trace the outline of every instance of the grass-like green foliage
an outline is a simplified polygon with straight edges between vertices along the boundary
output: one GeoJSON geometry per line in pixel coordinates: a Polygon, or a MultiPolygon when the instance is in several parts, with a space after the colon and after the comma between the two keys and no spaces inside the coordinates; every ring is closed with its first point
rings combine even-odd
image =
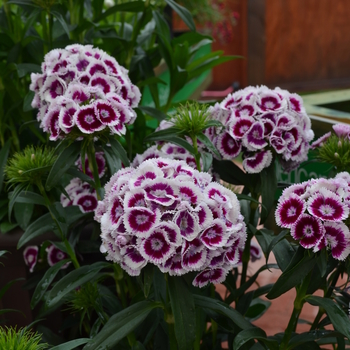
{"type": "Polygon", "coordinates": [[[41,147],[28,146],[21,152],[16,153],[8,162],[7,166],[5,167],[5,171],[7,178],[9,184],[14,184],[23,183],[28,185],[38,184],[39,181],[44,182],[50,170],[56,159],[53,149],[41,147]]]}
{"type": "Polygon", "coordinates": [[[188,102],[184,105],[179,105],[181,106],[176,109],[176,113],[172,117],[170,121],[174,123],[174,126],[178,128],[180,132],[189,136],[192,137],[200,133],[208,127],[208,122],[210,119],[208,111],[208,106],[197,102],[188,102]]]}
{"type": "Polygon", "coordinates": [[[79,289],[74,292],[71,300],[70,301],[70,309],[76,312],[84,311],[88,313],[93,310],[100,300],[100,296],[98,288],[96,283],[86,283],[79,289]]]}
{"type": "Polygon", "coordinates": [[[42,350],[48,348],[48,344],[44,343],[40,343],[41,339],[41,334],[35,333],[25,328],[22,328],[17,331],[16,328],[10,328],[8,327],[4,328],[0,327],[0,349],[7,350],[42,350]]]}
{"type": "Polygon", "coordinates": [[[317,157],[320,161],[328,163],[333,165],[336,167],[338,172],[345,171],[350,171],[350,140],[347,138],[340,138],[336,135],[332,135],[331,137],[326,140],[322,147],[319,148],[319,152],[317,157]]]}

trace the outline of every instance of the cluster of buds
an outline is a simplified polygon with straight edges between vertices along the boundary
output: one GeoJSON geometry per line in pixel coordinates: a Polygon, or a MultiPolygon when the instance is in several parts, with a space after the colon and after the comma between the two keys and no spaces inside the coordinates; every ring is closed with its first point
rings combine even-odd
{"type": "Polygon", "coordinates": [[[132,84],[128,76],[128,71],[123,67],[119,65],[117,61],[102,50],[94,48],[90,45],[83,46],[75,43],[63,49],[54,49],[47,54],[42,65],[42,74],[32,73],[31,78],[32,82],[29,89],[35,92],[31,107],[39,109],[38,118],[44,131],[49,132],[51,140],[56,140],[70,134],[75,138],[87,134],[91,134],[107,130],[112,134],[125,134],[126,130],[125,124],[132,124],[136,118],[136,114],[132,108],[136,107],[140,100],[140,90],[132,84]]]}
{"type": "Polygon", "coordinates": [[[199,272],[192,283],[196,286],[202,287],[211,282],[218,283],[223,282],[229,270],[239,262],[239,251],[243,249],[246,238],[246,229],[236,195],[228,189],[217,183],[213,182],[209,174],[197,171],[182,161],[163,158],[145,160],[138,168],[125,168],[115,173],[105,187],[105,199],[99,202],[94,218],[101,223],[101,252],[106,253],[106,259],[119,263],[124,270],[131,275],[139,275],[142,268],[151,262],[163,272],[172,275],[182,275],[193,270],[199,272]]]}
{"type": "Polygon", "coordinates": [[[350,194],[350,175],[346,172],[338,174],[335,178],[329,179],[313,179],[299,184],[295,184],[285,189],[279,200],[275,215],[277,224],[282,227],[290,229],[291,236],[300,243],[300,245],[306,249],[312,249],[316,252],[324,248],[331,251],[332,256],[336,259],[341,260],[345,260],[350,253],[350,235],[347,220],[349,216],[350,194]]]}
{"type": "Polygon", "coordinates": [[[225,127],[225,132],[218,134],[214,128],[207,130],[208,136],[216,146],[223,158],[232,159],[243,153],[243,167],[249,173],[258,173],[270,165],[274,154],[277,154],[283,168],[287,171],[291,170],[307,159],[307,154],[310,147],[309,143],[314,137],[310,120],[305,111],[301,97],[278,88],[271,90],[264,86],[259,87],[248,87],[229,95],[221,102],[210,108],[210,113],[213,119],[219,120],[225,127]]]}
{"type": "MultiPolygon", "coordinates": [[[[29,271],[32,272],[34,271],[34,268],[38,262],[39,248],[38,246],[28,246],[24,249],[23,254],[23,256],[25,264],[29,267],[29,271]]],[[[45,250],[47,254],[47,262],[49,266],[53,266],[60,261],[68,258],[68,255],[53,245],[48,246],[45,250]]],[[[68,263],[63,265],[60,269],[64,269],[68,267],[69,263],[68,261],[68,263]]]]}
{"type": "MultiPolygon", "coordinates": [[[[80,210],[84,213],[90,212],[94,211],[97,207],[98,201],[96,192],[94,188],[92,188],[90,184],[86,182],[84,182],[79,178],[73,178],[70,182],[65,188],[65,191],[68,197],[62,193],[60,199],[62,206],[65,207],[73,205],[79,206],[80,210]]],[[[104,175],[106,170],[106,163],[105,158],[103,152],[96,152],[95,157],[99,176],[101,179],[104,175]]],[[[85,160],[85,173],[93,179],[93,174],[91,169],[89,165],[88,157],[86,155],[85,160]]],[[[76,165],[80,171],[83,171],[80,157],[76,163],[76,165]]]]}

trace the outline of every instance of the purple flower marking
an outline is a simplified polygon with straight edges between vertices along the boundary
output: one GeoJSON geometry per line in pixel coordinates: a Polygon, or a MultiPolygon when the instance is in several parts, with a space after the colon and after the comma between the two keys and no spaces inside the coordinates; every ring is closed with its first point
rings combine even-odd
{"type": "Polygon", "coordinates": [[[258,103],[258,104],[260,108],[263,112],[270,111],[276,111],[281,109],[282,105],[281,106],[281,101],[278,95],[272,94],[266,94],[263,98],[262,96],[260,103],[258,103]]]}
{"type": "Polygon", "coordinates": [[[268,167],[271,163],[273,158],[272,155],[271,151],[267,150],[269,151],[263,151],[254,153],[252,156],[243,160],[243,166],[245,170],[249,173],[260,173],[263,169],[268,167]]]}
{"type": "Polygon", "coordinates": [[[325,229],[320,220],[307,214],[302,214],[299,218],[295,224],[291,228],[291,236],[296,240],[300,240],[300,245],[306,249],[313,248],[324,235],[325,229]]]}
{"type": "Polygon", "coordinates": [[[73,203],[74,205],[78,205],[82,212],[85,213],[93,211],[97,208],[98,201],[97,200],[96,194],[84,193],[79,193],[74,199],[73,203]]]}
{"type": "Polygon", "coordinates": [[[249,104],[247,104],[234,109],[234,113],[236,118],[252,117],[255,113],[255,109],[253,105],[249,104]]]}
{"type": "Polygon", "coordinates": [[[201,288],[205,286],[210,283],[216,283],[214,284],[222,283],[225,279],[228,272],[224,269],[222,268],[218,268],[216,269],[207,269],[199,273],[195,278],[193,282],[193,285],[197,287],[201,288]]]}
{"type": "Polygon", "coordinates": [[[96,76],[91,78],[90,83],[91,86],[100,88],[103,92],[105,94],[111,92],[111,86],[108,81],[107,77],[105,77],[101,75],[96,75],[96,76]]]}
{"type": "Polygon", "coordinates": [[[123,206],[119,198],[117,197],[115,197],[112,205],[110,211],[110,215],[109,217],[111,221],[113,224],[117,224],[121,216],[123,215],[124,211],[123,206]]]}
{"type": "Polygon", "coordinates": [[[301,214],[303,214],[306,208],[306,203],[296,195],[292,194],[291,196],[279,202],[275,214],[277,226],[278,225],[282,227],[289,228],[297,221],[301,214]]]}
{"type": "Polygon", "coordinates": [[[100,73],[107,74],[107,71],[105,67],[102,63],[94,63],[96,64],[92,64],[89,70],[90,75],[92,76],[96,74],[96,73],[100,73]]]}
{"type": "Polygon", "coordinates": [[[220,135],[217,141],[217,146],[219,150],[223,157],[227,158],[232,159],[238,156],[241,151],[242,147],[241,143],[230,136],[230,134],[226,132],[225,132],[221,134],[220,135]]]}
{"type": "Polygon", "coordinates": [[[146,208],[133,208],[127,210],[125,214],[124,224],[127,230],[133,232],[137,235],[143,236],[149,232],[154,226],[157,222],[159,218],[157,218],[157,214],[151,210],[146,208]]]}
{"type": "Polygon", "coordinates": [[[144,267],[147,263],[147,262],[137,249],[136,247],[130,246],[126,248],[126,251],[124,257],[123,255],[124,261],[124,263],[130,268],[134,270],[140,269],[140,268],[144,267]]]}
{"type": "Polygon", "coordinates": [[[325,238],[327,245],[331,250],[332,255],[335,259],[340,260],[345,260],[350,253],[350,233],[348,227],[344,223],[326,222],[324,225],[326,230],[325,234],[325,238]]]}
{"type": "Polygon", "coordinates": [[[182,266],[187,269],[191,271],[200,269],[204,264],[206,260],[207,255],[207,251],[204,246],[198,238],[196,238],[190,242],[189,241],[185,241],[185,245],[183,249],[182,256],[182,266]]]}
{"type": "Polygon", "coordinates": [[[176,214],[174,220],[177,226],[179,227],[181,235],[187,240],[191,241],[192,240],[196,237],[200,230],[198,222],[198,219],[195,218],[193,214],[192,214],[186,210],[182,210],[176,214]]]}
{"type": "Polygon", "coordinates": [[[349,207],[341,202],[341,199],[335,194],[333,192],[326,189],[320,189],[319,193],[311,197],[308,201],[308,209],[309,213],[323,220],[334,221],[341,221],[347,218],[349,214],[349,207]]]}
{"type": "Polygon", "coordinates": [[[133,193],[129,192],[127,193],[125,197],[124,202],[125,209],[129,208],[140,207],[147,207],[145,199],[145,194],[143,190],[139,190],[141,191],[133,191],[133,193]]]}
{"type": "Polygon", "coordinates": [[[147,200],[153,201],[159,204],[163,205],[168,206],[174,203],[175,198],[174,195],[174,191],[171,185],[166,181],[159,181],[151,185],[147,186],[144,188],[145,192],[145,196],[147,200]]]}
{"type": "Polygon", "coordinates": [[[157,227],[148,237],[141,242],[140,247],[140,254],[147,260],[152,262],[156,264],[163,263],[166,261],[175,250],[175,248],[170,245],[167,241],[162,230],[158,230],[157,227]]]}
{"type": "Polygon", "coordinates": [[[84,59],[80,59],[76,65],[76,69],[77,68],[79,72],[85,71],[88,66],[90,62],[86,59],[82,58],[84,59]]]}
{"type": "Polygon", "coordinates": [[[245,135],[243,139],[244,145],[249,149],[254,150],[264,148],[267,144],[267,143],[264,138],[264,126],[263,124],[259,122],[255,122],[251,127],[247,133],[245,135]]]}
{"type": "Polygon", "coordinates": [[[215,219],[217,220],[214,220],[211,226],[202,232],[201,237],[200,237],[204,245],[209,249],[216,249],[217,247],[221,247],[225,245],[227,241],[226,228],[220,219],[215,219]]]}
{"type": "Polygon", "coordinates": [[[99,131],[105,128],[105,125],[104,125],[98,120],[96,116],[94,107],[92,106],[83,106],[74,116],[76,123],[78,127],[83,133],[90,134],[96,131],[99,131]]]}
{"type": "Polygon", "coordinates": [[[229,126],[229,134],[235,139],[239,139],[243,138],[243,137],[253,124],[255,119],[251,118],[242,117],[242,118],[235,119],[229,126]]]}
{"type": "MultiPolygon", "coordinates": [[[[48,265],[53,266],[60,261],[68,258],[68,255],[64,252],[57,248],[53,245],[52,245],[47,248],[46,247],[48,265]]],[[[69,263],[67,263],[60,268],[63,269],[64,269],[68,267],[69,263]]]]}
{"type": "Polygon", "coordinates": [[[25,248],[23,252],[23,256],[25,264],[29,267],[29,271],[32,273],[37,262],[39,248],[36,246],[29,246],[25,248]]]}
{"type": "Polygon", "coordinates": [[[95,104],[95,113],[100,122],[104,125],[115,125],[119,123],[119,117],[118,115],[112,106],[108,101],[96,101],[95,104]]]}

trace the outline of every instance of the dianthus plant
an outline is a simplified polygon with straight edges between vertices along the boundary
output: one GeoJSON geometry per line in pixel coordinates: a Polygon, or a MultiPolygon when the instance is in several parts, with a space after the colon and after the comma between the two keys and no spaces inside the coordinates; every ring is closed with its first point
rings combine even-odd
{"type": "Polygon", "coordinates": [[[202,287],[209,283],[219,283],[224,281],[227,273],[239,262],[239,250],[243,248],[246,238],[246,228],[240,210],[240,205],[235,194],[218,183],[212,182],[209,174],[200,172],[190,167],[183,161],[160,158],[145,161],[137,168],[126,168],[117,172],[106,185],[104,201],[100,201],[95,213],[95,219],[101,223],[102,252],[106,254],[107,259],[119,263],[123,269],[131,275],[139,275],[142,268],[149,264],[153,264],[166,274],[180,276],[192,271],[198,272],[192,284],[202,287]]]}
{"type": "Polygon", "coordinates": [[[291,236],[305,249],[311,249],[316,252],[322,249],[326,249],[330,251],[333,257],[338,260],[345,260],[350,253],[350,235],[348,224],[350,197],[350,175],[346,172],[338,174],[335,178],[329,179],[314,179],[298,184],[293,185],[285,189],[279,200],[276,212],[276,223],[283,228],[289,228],[291,236]]]}
{"type": "Polygon", "coordinates": [[[271,164],[274,156],[278,158],[283,168],[288,171],[296,167],[302,162],[306,160],[310,142],[314,136],[311,126],[310,118],[306,114],[301,97],[288,91],[277,88],[272,90],[264,86],[258,87],[248,87],[229,95],[222,101],[209,109],[211,118],[220,121],[225,127],[225,131],[219,134],[215,128],[208,129],[207,134],[217,148],[224,159],[233,159],[242,153],[243,157],[243,168],[249,173],[259,173],[271,164]]]}
{"type": "Polygon", "coordinates": [[[43,130],[50,133],[50,140],[55,140],[69,136],[74,139],[87,134],[97,135],[103,133],[123,135],[126,131],[126,125],[133,123],[137,114],[131,109],[137,106],[140,100],[140,91],[129,79],[127,70],[118,64],[116,60],[105,52],[90,45],[84,45],[74,44],[62,49],[54,49],[45,56],[41,74],[33,73],[31,77],[32,81],[30,88],[35,94],[31,107],[39,109],[37,117],[43,130]]]}

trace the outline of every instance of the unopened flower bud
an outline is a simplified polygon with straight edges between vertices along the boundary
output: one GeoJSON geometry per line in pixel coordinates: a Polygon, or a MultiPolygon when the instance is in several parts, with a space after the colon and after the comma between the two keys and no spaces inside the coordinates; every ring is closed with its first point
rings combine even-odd
{"type": "Polygon", "coordinates": [[[340,148],[342,145],[342,143],[340,139],[338,142],[338,147],[340,148]]]}
{"type": "Polygon", "coordinates": [[[31,154],[31,160],[34,161],[35,159],[35,154],[31,154]]]}
{"type": "Polygon", "coordinates": [[[21,174],[24,172],[21,170],[19,170],[18,173],[21,174]]]}
{"type": "Polygon", "coordinates": [[[339,154],[336,152],[335,151],[334,156],[335,158],[339,158],[339,154]]]}

